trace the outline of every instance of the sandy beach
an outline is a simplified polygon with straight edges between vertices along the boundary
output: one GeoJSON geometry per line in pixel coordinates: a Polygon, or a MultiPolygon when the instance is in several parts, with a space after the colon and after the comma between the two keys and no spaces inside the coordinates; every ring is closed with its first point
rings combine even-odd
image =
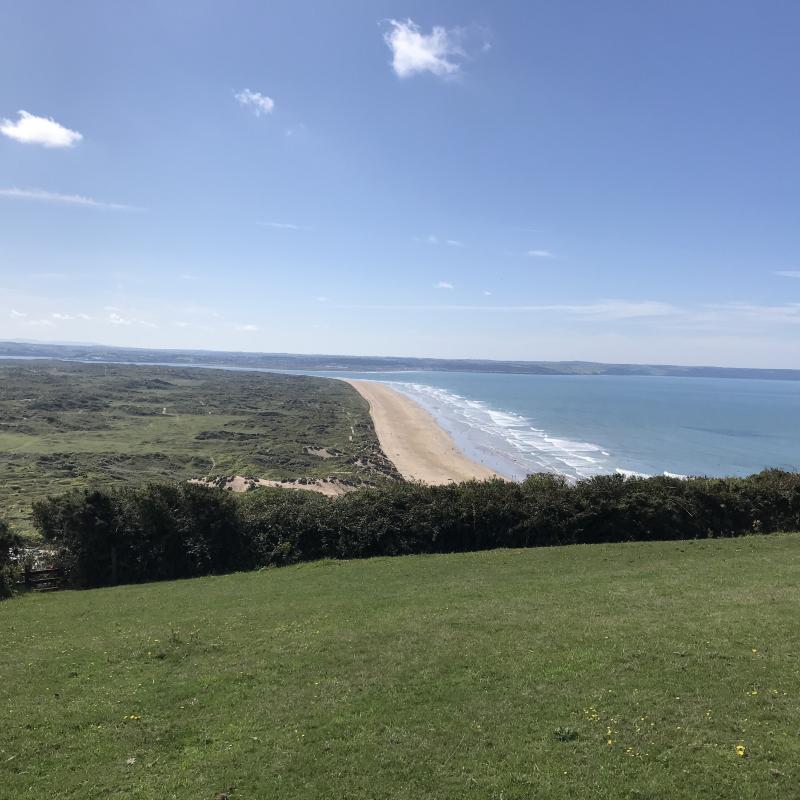
{"type": "Polygon", "coordinates": [[[492,470],[469,459],[456,445],[448,433],[440,427],[431,414],[410,398],[381,383],[361,380],[347,380],[367,401],[378,438],[384,452],[406,479],[421,481],[428,484],[442,484],[473,479],[485,479],[497,476],[492,470]]]}

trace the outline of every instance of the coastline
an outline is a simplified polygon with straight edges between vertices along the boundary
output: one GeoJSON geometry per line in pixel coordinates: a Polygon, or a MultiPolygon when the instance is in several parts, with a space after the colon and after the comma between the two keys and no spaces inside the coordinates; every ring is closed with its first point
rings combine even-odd
{"type": "Polygon", "coordinates": [[[487,467],[471,460],[459,449],[447,431],[442,428],[430,413],[412,399],[377,381],[343,379],[355,389],[368,403],[375,430],[384,453],[394,464],[404,478],[434,485],[465,481],[473,479],[483,480],[501,476],[487,467]]]}

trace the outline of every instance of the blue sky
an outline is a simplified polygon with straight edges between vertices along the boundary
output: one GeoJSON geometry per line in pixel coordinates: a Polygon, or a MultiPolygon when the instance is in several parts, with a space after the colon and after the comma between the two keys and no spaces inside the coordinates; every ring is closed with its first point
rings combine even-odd
{"type": "Polygon", "coordinates": [[[800,368],[800,7],[794,2],[404,2],[73,2],[6,3],[0,35],[0,337],[142,346],[389,355],[658,362],[800,368]]]}

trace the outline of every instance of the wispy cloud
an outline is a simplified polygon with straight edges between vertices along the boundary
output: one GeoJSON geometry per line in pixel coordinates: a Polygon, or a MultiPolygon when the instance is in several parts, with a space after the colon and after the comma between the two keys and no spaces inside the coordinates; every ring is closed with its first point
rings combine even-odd
{"type": "Polygon", "coordinates": [[[18,311],[12,308],[9,315],[11,319],[22,319],[28,317],[27,313],[18,311]]]}
{"type": "Polygon", "coordinates": [[[235,99],[244,107],[250,108],[257,117],[266,114],[271,114],[275,106],[274,100],[270,97],[246,88],[241,91],[234,94],[235,99]]]}
{"type": "MultiPolygon", "coordinates": [[[[454,305],[450,304],[428,305],[387,305],[349,306],[355,308],[378,310],[431,311],[475,312],[494,313],[550,313],[592,320],[617,320],[656,317],[668,317],[683,313],[683,310],[670,304],[656,301],[603,300],[595,303],[583,304],[541,304],[519,305],[454,305]]],[[[454,285],[444,282],[434,284],[434,288],[452,289],[454,285]]]]}
{"type": "Polygon", "coordinates": [[[305,123],[299,122],[289,126],[283,131],[286,138],[302,137],[309,131],[305,123]]]}
{"type": "Polygon", "coordinates": [[[443,239],[434,234],[429,234],[429,235],[421,237],[416,236],[412,239],[417,242],[433,245],[437,245],[444,244],[448,246],[461,248],[466,246],[464,242],[454,239],[443,239]]]}
{"type": "Polygon", "coordinates": [[[800,303],[787,303],[775,305],[766,305],[743,302],[741,303],[731,303],[723,305],[710,305],[706,307],[722,318],[742,318],[766,322],[789,322],[795,324],[800,324],[800,303]]]}
{"type": "Polygon", "coordinates": [[[247,323],[249,324],[238,324],[234,326],[236,331],[243,332],[255,332],[260,330],[258,325],[247,323]]]}
{"type": "Polygon", "coordinates": [[[782,270],[776,271],[773,274],[777,276],[791,278],[795,278],[800,279],[800,270],[782,270]]]}
{"type": "Polygon", "coordinates": [[[484,290],[483,294],[485,295],[483,296],[491,296],[492,294],[492,292],[488,290],[484,290]]]}
{"type": "Polygon", "coordinates": [[[527,256],[535,258],[539,258],[550,259],[555,258],[555,254],[548,250],[542,249],[531,249],[526,252],[527,256]]]}
{"type": "Polygon", "coordinates": [[[100,201],[86,196],[65,194],[38,189],[21,189],[13,187],[11,188],[0,188],[0,197],[69,205],[123,211],[141,211],[142,209],[130,205],[100,201]]]}
{"type": "Polygon", "coordinates": [[[73,146],[83,138],[81,133],[71,130],[49,118],[35,116],[24,110],[20,110],[18,114],[19,118],[16,122],[6,119],[0,120],[0,133],[19,142],[29,144],[37,144],[50,148],[68,148],[73,146]]]}
{"type": "Polygon", "coordinates": [[[117,326],[126,326],[137,325],[153,329],[158,328],[157,324],[151,321],[130,317],[125,317],[117,311],[113,311],[107,315],[106,321],[111,324],[117,326]]]}
{"type": "Polygon", "coordinates": [[[51,314],[51,318],[60,321],[65,321],[80,320],[87,321],[93,319],[90,315],[83,313],[77,313],[73,314],[61,312],[55,312],[51,314]]]}
{"type": "Polygon", "coordinates": [[[271,221],[264,222],[257,222],[256,224],[263,227],[267,227],[276,229],[297,230],[304,230],[308,229],[304,226],[296,224],[271,221]]]}
{"type": "Polygon", "coordinates": [[[389,23],[391,27],[384,35],[384,40],[392,53],[392,68],[398,77],[405,78],[418,73],[429,72],[439,77],[453,76],[461,70],[457,61],[465,55],[461,46],[459,31],[447,29],[441,26],[434,26],[429,34],[422,33],[418,25],[410,19],[400,21],[392,19],[389,23]]]}
{"type": "Polygon", "coordinates": [[[585,304],[554,303],[547,304],[489,305],[446,304],[394,305],[353,305],[340,307],[355,310],[437,312],[461,312],[539,314],[555,315],[576,322],[616,322],[650,320],[684,331],[716,330],[725,331],[746,326],[750,329],[769,328],[778,324],[800,325],[800,303],[787,303],[775,305],[763,305],[733,302],[724,304],[697,304],[689,306],[678,306],[662,301],[609,299],[585,304]]]}
{"type": "Polygon", "coordinates": [[[434,284],[433,283],[433,288],[440,289],[445,289],[449,290],[454,289],[454,285],[448,282],[444,281],[440,281],[434,284]]]}

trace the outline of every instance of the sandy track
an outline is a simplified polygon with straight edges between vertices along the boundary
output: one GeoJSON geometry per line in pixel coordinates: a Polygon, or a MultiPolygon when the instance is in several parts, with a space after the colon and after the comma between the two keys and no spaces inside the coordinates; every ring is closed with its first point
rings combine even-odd
{"type": "Polygon", "coordinates": [[[413,400],[383,384],[371,381],[357,380],[347,380],[367,401],[379,441],[384,452],[406,479],[421,481],[428,484],[440,484],[495,477],[495,473],[483,465],[473,462],[459,450],[447,432],[443,430],[429,413],[413,400]]]}

